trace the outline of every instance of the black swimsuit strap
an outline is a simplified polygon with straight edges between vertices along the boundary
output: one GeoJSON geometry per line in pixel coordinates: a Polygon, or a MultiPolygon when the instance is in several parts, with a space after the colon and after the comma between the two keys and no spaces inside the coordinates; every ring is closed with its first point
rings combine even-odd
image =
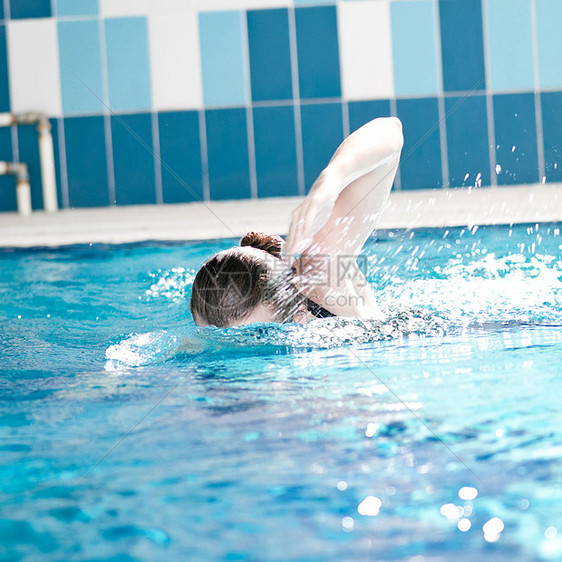
{"type": "Polygon", "coordinates": [[[325,318],[332,317],[336,316],[336,315],[327,310],[310,299],[306,298],[306,306],[308,311],[312,313],[315,317],[320,318],[325,318]]]}

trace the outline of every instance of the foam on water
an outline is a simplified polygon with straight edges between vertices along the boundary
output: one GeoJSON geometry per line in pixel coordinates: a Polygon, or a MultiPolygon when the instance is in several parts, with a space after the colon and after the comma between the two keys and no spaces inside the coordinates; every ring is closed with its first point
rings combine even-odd
{"type": "MultiPolygon", "coordinates": [[[[110,346],[106,352],[107,368],[113,370],[121,366],[134,367],[166,361],[176,356],[232,347],[261,346],[290,350],[335,348],[339,346],[360,345],[386,340],[403,338],[412,335],[437,336],[472,327],[485,327],[492,330],[516,324],[562,325],[562,261],[546,254],[528,256],[518,253],[499,257],[491,252],[466,264],[462,255],[456,255],[444,265],[435,265],[432,277],[414,279],[397,275],[387,277],[378,289],[376,276],[370,275],[377,298],[386,316],[384,322],[346,318],[317,319],[306,325],[292,324],[254,325],[228,329],[187,327],[182,329],[133,334],[110,346]]],[[[151,275],[155,280],[143,295],[147,300],[176,302],[187,298],[194,278],[193,270],[178,267],[151,275]]]]}

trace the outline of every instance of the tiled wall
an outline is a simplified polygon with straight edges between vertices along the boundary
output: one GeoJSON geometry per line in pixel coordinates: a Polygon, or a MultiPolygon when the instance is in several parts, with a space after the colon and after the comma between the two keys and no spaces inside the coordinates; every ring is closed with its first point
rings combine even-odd
{"type": "MultiPolygon", "coordinates": [[[[292,195],[305,193],[344,136],[375,116],[398,115],[404,123],[405,145],[395,189],[462,187],[562,181],[562,0],[156,0],[0,0],[0,112],[45,111],[52,118],[60,206],[65,207],[99,206],[292,195]]],[[[31,125],[0,129],[0,159],[25,161],[30,165],[34,208],[42,207],[36,132],[31,125]]],[[[16,210],[14,179],[0,176],[0,211],[16,210]]]]}

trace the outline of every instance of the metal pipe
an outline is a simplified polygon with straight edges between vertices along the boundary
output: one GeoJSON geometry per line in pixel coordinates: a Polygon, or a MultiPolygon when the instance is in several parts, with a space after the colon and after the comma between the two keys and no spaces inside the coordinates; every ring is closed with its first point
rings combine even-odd
{"type": "Polygon", "coordinates": [[[37,127],[39,134],[39,149],[41,170],[43,199],[44,210],[48,213],[52,213],[58,210],[54,156],[53,144],[51,130],[51,122],[46,118],[40,120],[37,127]]]}
{"type": "Polygon", "coordinates": [[[24,163],[15,163],[3,161],[0,161],[0,175],[4,175],[8,174],[16,176],[16,196],[18,213],[25,216],[29,216],[32,212],[31,195],[28,171],[27,165],[24,163]]]}
{"type": "MultiPolygon", "coordinates": [[[[16,124],[32,124],[37,123],[39,152],[41,173],[44,210],[49,213],[56,212],[58,208],[53,144],[51,130],[51,124],[47,115],[39,112],[28,112],[20,114],[0,113],[0,127],[5,126],[10,126],[16,124]]],[[[27,183],[29,186],[29,178],[27,177],[27,183]]]]}

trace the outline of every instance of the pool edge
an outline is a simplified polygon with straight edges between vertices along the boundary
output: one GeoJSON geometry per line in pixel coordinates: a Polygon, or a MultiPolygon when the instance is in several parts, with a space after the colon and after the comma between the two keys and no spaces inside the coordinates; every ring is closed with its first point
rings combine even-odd
{"type": "MultiPolygon", "coordinates": [[[[256,230],[286,234],[291,212],[302,198],[278,198],[164,205],[129,206],[63,210],[53,214],[37,212],[26,218],[15,213],[0,214],[0,248],[49,247],[94,243],[118,244],[147,241],[187,241],[239,237],[249,230],[256,230]]],[[[518,186],[465,189],[442,189],[393,192],[377,224],[379,229],[468,226],[490,224],[541,223],[562,221],[562,184],[553,183],[518,186]]]]}

